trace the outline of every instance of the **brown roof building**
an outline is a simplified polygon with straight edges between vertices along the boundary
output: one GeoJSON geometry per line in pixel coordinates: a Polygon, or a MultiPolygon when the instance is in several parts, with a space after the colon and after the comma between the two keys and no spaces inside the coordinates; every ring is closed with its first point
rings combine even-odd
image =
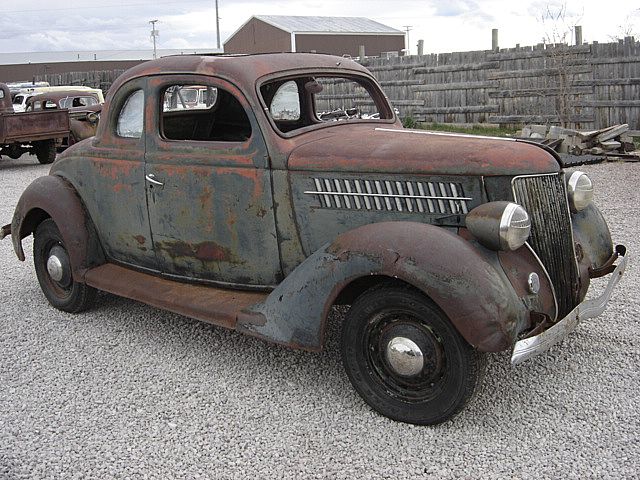
{"type": "Polygon", "coordinates": [[[359,46],[364,45],[366,56],[379,56],[385,52],[399,52],[405,48],[405,33],[364,17],[283,16],[273,15],[261,15],[252,17],[230,36],[224,44],[224,53],[242,53],[246,54],[276,52],[313,52],[340,55],[359,56],[359,46]]]}

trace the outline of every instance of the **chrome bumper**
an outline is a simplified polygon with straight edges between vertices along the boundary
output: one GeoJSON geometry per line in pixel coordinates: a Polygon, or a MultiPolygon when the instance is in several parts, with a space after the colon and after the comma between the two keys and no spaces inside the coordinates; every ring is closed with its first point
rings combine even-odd
{"type": "Polygon", "coordinates": [[[518,341],[514,347],[510,364],[515,365],[546,351],[565,338],[568,334],[574,330],[580,321],[600,315],[605,309],[614,289],[620,280],[627,266],[628,256],[624,247],[618,246],[616,250],[620,261],[613,272],[605,291],[597,298],[585,301],[576,306],[568,315],[548,329],[538,335],[518,341]]]}

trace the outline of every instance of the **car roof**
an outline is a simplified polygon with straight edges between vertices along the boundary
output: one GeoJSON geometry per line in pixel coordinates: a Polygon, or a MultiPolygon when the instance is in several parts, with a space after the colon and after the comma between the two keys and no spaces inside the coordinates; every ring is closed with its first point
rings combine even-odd
{"type": "Polygon", "coordinates": [[[249,83],[253,84],[256,79],[268,75],[289,70],[312,69],[344,69],[369,75],[368,69],[349,58],[339,57],[331,55],[299,53],[272,53],[268,54],[242,55],[183,55],[169,56],[143,63],[129,69],[116,80],[110,91],[116,91],[119,86],[134,78],[153,75],[176,74],[189,74],[214,75],[233,79],[245,86],[249,83]]]}
{"type": "Polygon", "coordinates": [[[86,96],[97,98],[97,94],[89,91],[83,91],[70,90],[66,91],[44,92],[34,92],[27,101],[29,102],[33,101],[50,100],[56,102],[62,99],[69,97],[88,97],[86,96]]]}

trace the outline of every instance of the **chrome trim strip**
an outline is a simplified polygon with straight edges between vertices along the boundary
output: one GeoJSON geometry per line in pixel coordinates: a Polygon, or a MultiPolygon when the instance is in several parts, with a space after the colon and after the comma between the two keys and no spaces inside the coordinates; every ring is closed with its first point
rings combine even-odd
{"type": "Polygon", "coordinates": [[[413,213],[450,214],[467,214],[469,210],[467,202],[473,201],[473,197],[465,197],[462,185],[454,182],[431,182],[392,180],[371,180],[328,178],[312,178],[315,190],[306,190],[302,193],[309,195],[318,195],[321,207],[328,208],[387,211],[393,211],[413,213]]]}
{"type": "Polygon", "coordinates": [[[379,127],[374,129],[377,131],[381,131],[397,133],[404,133],[423,134],[443,136],[457,137],[466,138],[499,140],[506,141],[517,141],[516,139],[507,137],[481,136],[469,134],[465,134],[452,132],[442,132],[423,130],[401,129],[379,128],[379,127]]]}
{"type": "Polygon", "coordinates": [[[556,291],[550,276],[545,266],[537,254],[529,244],[528,242],[525,242],[525,245],[530,252],[536,259],[544,274],[551,287],[555,310],[554,315],[552,320],[555,322],[557,319],[559,311],[557,300],[556,291]]]}
{"type": "Polygon", "coordinates": [[[575,307],[570,313],[557,323],[543,332],[535,336],[521,340],[515,343],[512,354],[511,363],[514,366],[523,362],[528,359],[540,354],[548,350],[553,346],[561,341],[576,328],[580,321],[595,317],[603,313],[611,297],[614,288],[616,287],[625,271],[629,257],[626,253],[620,256],[621,260],[614,271],[604,292],[598,297],[590,300],[584,301],[575,307]]]}
{"type": "MultiPolygon", "coordinates": [[[[342,196],[365,197],[372,197],[400,199],[429,199],[441,201],[445,200],[450,201],[460,200],[471,201],[473,198],[463,197],[437,196],[417,195],[406,195],[377,193],[371,193],[339,192],[331,191],[331,196],[342,196]]],[[[319,190],[321,191],[304,191],[303,194],[314,194],[327,196],[325,191],[319,190]]],[[[446,213],[445,211],[440,213],[446,213]]]]}

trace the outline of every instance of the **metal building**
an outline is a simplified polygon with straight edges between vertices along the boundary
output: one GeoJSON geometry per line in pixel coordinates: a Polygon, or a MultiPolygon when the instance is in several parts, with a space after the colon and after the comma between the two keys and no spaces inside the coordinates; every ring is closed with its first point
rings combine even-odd
{"type": "Polygon", "coordinates": [[[404,32],[363,17],[286,16],[272,15],[253,16],[229,37],[224,44],[224,53],[308,52],[313,52],[340,55],[359,56],[359,46],[364,45],[366,56],[379,56],[384,52],[399,52],[405,48],[405,36],[404,32]]]}

